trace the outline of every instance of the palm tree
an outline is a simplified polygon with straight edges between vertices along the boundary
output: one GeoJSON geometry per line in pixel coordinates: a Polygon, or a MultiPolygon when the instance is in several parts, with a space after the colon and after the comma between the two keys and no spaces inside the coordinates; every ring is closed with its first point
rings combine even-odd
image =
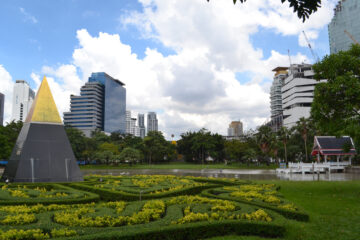
{"type": "Polygon", "coordinates": [[[269,126],[264,125],[258,128],[258,132],[256,134],[256,141],[260,149],[265,156],[266,157],[268,157],[270,152],[275,144],[276,143],[276,139],[275,134],[274,134],[269,126]]]}
{"type": "Polygon", "coordinates": [[[287,143],[289,139],[290,132],[286,127],[282,127],[278,132],[278,135],[284,146],[284,154],[286,164],[288,162],[287,157],[287,143]]]}
{"type": "Polygon", "coordinates": [[[302,118],[301,117],[297,123],[297,127],[296,125],[297,130],[301,135],[304,141],[305,149],[306,162],[308,162],[308,158],[307,143],[308,132],[310,128],[310,120],[303,117],[302,118]]]}

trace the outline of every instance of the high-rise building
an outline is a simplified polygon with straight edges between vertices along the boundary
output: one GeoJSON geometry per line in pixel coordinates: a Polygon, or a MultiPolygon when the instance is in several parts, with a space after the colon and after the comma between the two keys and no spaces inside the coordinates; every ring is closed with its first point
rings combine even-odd
{"type": "Polygon", "coordinates": [[[126,134],[130,134],[131,132],[131,112],[132,111],[128,110],[126,112],[126,134]]]}
{"type": "Polygon", "coordinates": [[[71,103],[70,112],[64,113],[64,123],[83,130],[88,137],[93,129],[99,129],[108,133],[116,132],[125,133],[126,131],[126,90],[124,87],[125,84],[103,72],[97,72],[99,73],[94,73],[89,77],[88,82],[81,89],[80,96],[71,95],[71,103]]]}
{"type": "Polygon", "coordinates": [[[228,137],[239,137],[243,135],[243,125],[241,121],[233,121],[229,124],[228,133],[228,137]]]}
{"type": "Polygon", "coordinates": [[[139,136],[142,138],[144,138],[146,134],[145,123],[145,119],[144,114],[138,114],[138,122],[139,132],[139,136]]]}
{"type": "Polygon", "coordinates": [[[13,96],[12,113],[12,120],[17,121],[22,121],[24,122],[33,102],[35,96],[35,92],[31,89],[27,82],[23,80],[16,80],[16,82],[14,86],[13,96]]]}
{"type": "Polygon", "coordinates": [[[330,49],[330,54],[336,53],[340,51],[344,51],[348,50],[355,41],[360,42],[360,0],[340,0],[334,10],[334,15],[331,21],[328,26],[329,39],[330,49]]]}
{"type": "Polygon", "coordinates": [[[104,123],[103,119],[104,113],[103,109],[104,107],[104,87],[101,83],[95,82],[87,82],[80,90],[80,96],[71,95],[70,112],[64,112],[64,124],[77,128],[83,131],[85,135],[89,137],[94,130],[97,129],[104,130],[104,123]]]}
{"type": "Polygon", "coordinates": [[[287,71],[288,67],[278,67],[272,70],[276,73],[275,74],[274,78],[270,91],[270,99],[271,117],[271,121],[269,124],[273,131],[277,131],[282,127],[283,123],[283,119],[282,98],[282,87],[284,84],[285,79],[288,75],[287,71]]]}
{"type": "Polygon", "coordinates": [[[307,118],[310,116],[311,105],[313,101],[315,85],[320,83],[314,79],[313,80],[314,74],[311,64],[292,64],[289,69],[288,77],[284,79],[284,84],[282,88],[282,98],[283,120],[283,125],[288,128],[294,126],[298,120],[302,117],[307,118]]]}
{"type": "Polygon", "coordinates": [[[149,112],[147,116],[147,130],[148,132],[153,131],[158,131],[158,120],[155,112],[149,112]]]}
{"type": "Polygon", "coordinates": [[[4,112],[4,104],[5,98],[4,94],[0,93],[0,126],[3,126],[4,112]]]}

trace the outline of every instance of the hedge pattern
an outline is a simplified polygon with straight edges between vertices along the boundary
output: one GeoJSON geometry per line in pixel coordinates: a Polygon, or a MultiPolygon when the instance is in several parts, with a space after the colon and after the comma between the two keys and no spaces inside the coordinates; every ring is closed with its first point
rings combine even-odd
{"type": "MultiPolygon", "coordinates": [[[[265,187],[234,179],[221,179],[197,177],[151,176],[142,175],[133,177],[93,176],[87,177],[83,183],[49,183],[45,184],[35,183],[1,185],[0,196],[0,208],[0,239],[110,239],[196,239],[233,234],[238,235],[255,235],[265,237],[283,237],[286,231],[285,224],[288,218],[298,220],[308,219],[307,215],[298,209],[290,211],[279,207],[290,204],[278,194],[276,185],[265,187]],[[254,189],[266,197],[254,198],[261,196],[253,193],[254,189]],[[280,198],[281,204],[264,201],[269,199],[276,202],[280,198]],[[249,199],[244,201],[244,195],[249,199]],[[140,191],[142,195],[139,201],[140,191]]],[[[293,204],[286,207],[294,207],[293,204]]]]}

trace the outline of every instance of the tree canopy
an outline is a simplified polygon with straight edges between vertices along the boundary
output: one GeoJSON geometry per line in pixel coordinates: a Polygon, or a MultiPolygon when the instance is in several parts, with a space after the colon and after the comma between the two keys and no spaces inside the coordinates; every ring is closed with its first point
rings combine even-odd
{"type": "MultiPolygon", "coordinates": [[[[303,20],[303,22],[312,14],[318,10],[321,6],[321,0],[278,0],[281,1],[283,3],[287,1],[290,5],[294,12],[296,12],[298,17],[303,20]]],[[[246,0],[233,0],[233,2],[235,5],[238,1],[242,3],[246,2],[246,0]]],[[[208,2],[211,0],[207,0],[208,2]]]]}
{"type": "Polygon", "coordinates": [[[353,45],[349,51],[342,51],[338,53],[327,56],[320,62],[314,65],[315,76],[316,80],[327,79],[327,82],[322,82],[316,85],[314,96],[314,100],[312,105],[311,114],[315,122],[317,129],[323,134],[340,136],[341,135],[349,135],[356,139],[355,143],[360,141],[360,68],[360,45],[353,45]]]}

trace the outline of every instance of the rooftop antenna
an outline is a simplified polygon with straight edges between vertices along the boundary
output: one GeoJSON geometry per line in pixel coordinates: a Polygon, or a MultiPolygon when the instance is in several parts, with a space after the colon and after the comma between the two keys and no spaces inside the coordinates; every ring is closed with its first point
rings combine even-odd
{"type": "Polygon", "coordinates": [[[316,62],[319,62],[320,60],[318,56],[313,50],[309,41],[306,35],[305,31],[302,31],[306,41],[313,57],[316,62]]]}
{"type": "Polygon", "coordinates": [[[292,65],[290,53],[290,51],[288,48],[288,53],[289,61],[290,67],[289,65],[290,75],[292,72],[292,65]]]}

